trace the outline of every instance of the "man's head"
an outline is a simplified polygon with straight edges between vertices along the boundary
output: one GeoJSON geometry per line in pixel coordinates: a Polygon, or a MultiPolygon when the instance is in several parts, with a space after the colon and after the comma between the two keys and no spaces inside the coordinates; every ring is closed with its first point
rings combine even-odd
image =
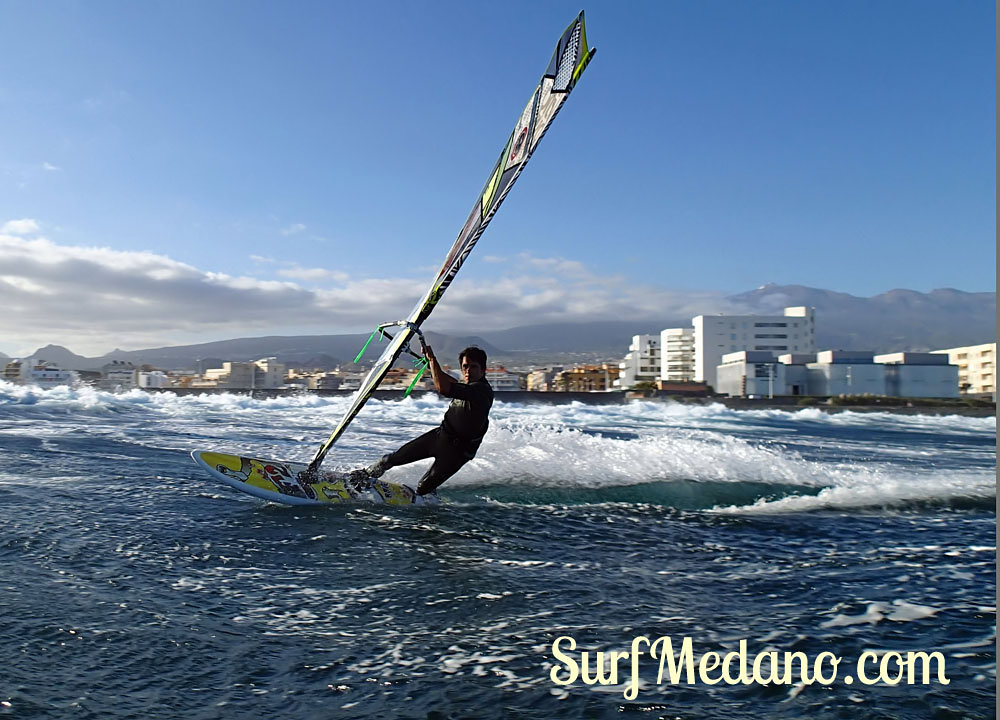
{"type": "Polygon", "coordinates": [[[470,346],[461,351],[459,358],[460,367],[464,379],[466,383],[476,382],[484,376],[487,363],[487,357],[485,352],[480,348],[474,346],[470,346]]]}

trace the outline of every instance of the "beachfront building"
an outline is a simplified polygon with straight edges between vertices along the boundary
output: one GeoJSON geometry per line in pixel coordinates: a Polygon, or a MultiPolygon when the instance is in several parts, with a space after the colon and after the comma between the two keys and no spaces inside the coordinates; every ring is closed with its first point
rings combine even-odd
{"type": "Polygon", "coordinates": [[[836,396],[880,396],[922,398],[944,398],[957,397],[957,367],[948,364],[945,355],[905,352],[876,355],[869,351],[826,350],[813,354],[788,353],[777,357],[767,351],[741,351],[725,355],[717,370],[718,392],[735,397],[772,397],[781,395],[836,396]]]}
{"type": "Polygon", "coordinates": [[[495,367],[487,367],[485,375],[486,379],[494,391],[517,391],[521,390],[521,381],[519,376],[506,370],[503,366],[497,366],[495,367]]]}
{"type": "Polygon", "coordinates": [[[251,362],[241,362],[227,361],[222,363],[222,368],[205,370],[205,379],[215,379],[217,386],[230,389],[256,389],[256,380],[257,366],[251,362]]]}
{"type": "Polygon", "coordinates": [[[137,387],[137,369],[130,361],[113,360],[101,367],[101,378],[99,382],[100,388],[116,392],[127,391],[137,387]]]}
{"type": "Polygon", "coordinates": [[[306,379],[309,390],[337,390],[341,388],[342,378],[339,373],[333,372],[326,372],[324,373],[314,373],[309,375],[306,379]]]}
{"type": "Polygon", "coordinates": [[[722,356],[740,351],[765,351],[773,353],[815,353],[815,309],[808,306],[785,307],[783,315],[700,315],[692,319],[694,330],[694,382],[704,382],[715,388],[717,382],[716,369],[722,362],[722,356]]]}
{"type": "Polygon", "coordinates": [[[936,354],[946,355],[950,364],[957,366],[958,370],[958,387],[960,393],[972,395],[989,394],[995,402],[996,396],[995,365],[997,344],[995,342],[933,351],[936,354]]]}
{"type": "Polygon", "coordinates": [[[659,379],[661,370],[660,347],[660,336],[654,335],[634,335],[628,353],[619,365],[619,378],[613,382],[616,389],[629,389],[641,382],[655,383],[659,379]]]}
{"type": "MultiPolygon", "coordinates": [[[[405,391],[416,377],[418,370],[408,367],[394,367],[387,371],[385,375],[380,382],[377,389],[382,390],[392,390],[405,391]]],[[[430,375],[429,370],[425,375],[430,375]]]]}
{"type": "Polygon", "coordinates": [[[282,387],[285,383],[286,371],[286,367],[284,364],[277,362],[277,358],[273,357],[258,359],[254,364],[257,368],[254,381],[256,389],[274,389],[282,387]]]}
{"type": "Polygon", "coordinates": [[[526,387],[529,392],[548,392],[557,390],[556,383],[556,378],[565,369],[561,366],[554,366],[549,368],[535,369],[528,373],[526,380],[526,387]]]}
{"type": "Polygon", "coordinates": [[[6,382],[14,384],[21,384],[21,373],[24,363],[19,359],[14,359],[5,364],[0,379],[6,382]]]}
{"type": "Polygon", "coordinates": [[[785,366],[778,362],[774,354],[768,351],[751,351],[744,350],[725,354],[716,370],[716,391],[733,397],[771,397],[785,394],[785,366]]]}
{"type": "Polygon", "coordinates": [[[692,382],[694,378],[694,334],[692,328],[669,328],[661,331],[660,336],[661,361],[659,379],[664,383],[692,382]]]}
{"type": "Polygon", "coordinates": [[[870,351],[827,350],[816,353],[816,363],[807,363],[808,375],[808,385],[807,394],[817,396],[863,395],[880,396],[887,395],[886,384],[886,370],[884,365],[876,364],[874,360],[874,353],[870,351]]]}
{"type": "Polygon", "coordinates": [[[614,390],[614,382],[618,377],[620,369],[617,365],[604,363],[599,365],[595,364],[578,365],[558,373],[555,379],[555,390],[569,392],[604,392],[614,390]]]}
{"type": "Polygon", "coordinates": [[[74,384],[78,379],[78,374],[73,371],[60,369],[53,363],[44,360],[33,358],[17,359],[7,362],[3,369],[2,379],[11,383],[25,385],[32,385],[44,388],[49,388],[74,384]]]}
{"type": "Polygon", "coordinates": [[[210,368],[204,371],[201,381],[191,385],[195,387],[214,387],[245,390],[274,389],[280,388],[285,384],[286,368],[283,364],[279,363],[273,357],[259,360],[255,362],[239,362],[229,361],[223,362],[221,368],[210,368]]]}
{"type": "Polygon", "coordinates": [[[137,381],[138,387],[146,389],[151,388],[155,389],[173,387],[172,379],[164,372],[159,370],[152,371],[139,371],[137,375],[137,381]]]}
{"type": "Polygon", "coordinates": [[[922,352],[898,352],[874,356],[874,362],[885,366],[886,394],[892,397],[925,398],[953,398],[959,396],[959,370],[957,366],[950,364],[946,355],[922,352]]]}

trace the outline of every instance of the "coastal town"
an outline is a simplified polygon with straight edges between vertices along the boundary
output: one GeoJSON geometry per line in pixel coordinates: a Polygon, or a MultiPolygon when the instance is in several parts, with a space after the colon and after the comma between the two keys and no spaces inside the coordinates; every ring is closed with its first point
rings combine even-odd
{"type": "MultiPolygon", "coordinates": [[[[781,315],[698,315],[687,328],[664,328],[659,335],[635,335],[621,361],[508,369],[500,364],[487,368],[487,379],[496,391],[601,393],[636,392],[687,395],[721,395],[735,398],[816,397],[855,396],[911,398],[946,398],[975,397],[996,402],[994,371],[996,342],[919,352],[904,350],[878,354],[865,350],[817,348],[815,308],[787,307],[781,315]]],[[[8,361],[0,376],[4,382],[48,388],[83,383],[111,391],[180,389],[210,391],[214,390],[353,391],[361,385],[369,367],[352,363],[331,369],[288,367],[273,356],[249,361],[216,360],[201,361],[193,368],[160,368],[118,359],[89,370],[61,369],[41,356],[8,361]]],[[[413,367],[393,367],[378,388],[391,391],[433,390],[430,376],[413,367]]],[[[457,377],[456,369],[444,367],[457,377]]]]}

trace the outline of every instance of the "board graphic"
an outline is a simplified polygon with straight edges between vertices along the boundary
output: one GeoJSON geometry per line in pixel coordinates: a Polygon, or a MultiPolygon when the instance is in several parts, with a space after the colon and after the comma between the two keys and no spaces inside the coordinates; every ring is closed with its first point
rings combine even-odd
{"type": "Polygon", "coordinates": [[[302,474],[307,468],[307,464],[244,457],[207,451],[193,451],[192,458],[212,475],[233,488],[265,500],[284,504],[299,505],[352,504],[368,503],[398,505],[426,505],[441,504],[437,495],[420,496],[408,486],[371,478],[355,479],[344,473],[324,472],[311,476],[302,474]]]}

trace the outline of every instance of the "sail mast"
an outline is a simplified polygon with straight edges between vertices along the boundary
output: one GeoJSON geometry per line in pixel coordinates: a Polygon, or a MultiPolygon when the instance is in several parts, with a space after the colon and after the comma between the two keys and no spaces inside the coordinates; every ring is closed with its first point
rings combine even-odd
{"type": "Polygon", "coordinates": [[[419,327],[436,306],[517,179],[553,120],[594,55],[597,48],[588,49],[583,11],[560,36],[550,62],[522,112],[467,220],[428,290],[404,321],[399,321],[400,330],[391,340],[361,384],[344,416],[310,462],[309,471],[315,472],[327,453],[374,392],[401,353],[408,350],[410,341],[414,335],[420,336],[419,327]]]}

